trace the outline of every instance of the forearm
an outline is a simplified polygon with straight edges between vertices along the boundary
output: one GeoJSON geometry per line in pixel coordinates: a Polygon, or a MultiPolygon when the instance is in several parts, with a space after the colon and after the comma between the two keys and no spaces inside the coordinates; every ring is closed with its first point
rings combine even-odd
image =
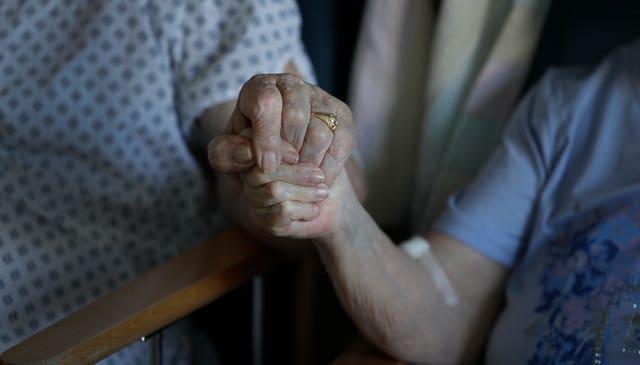
{"type": "Polygon", "coordinates": [[[210,107],[203,112],[197,120],[197,128],[193,131],[195,132],[191,139],[195,145],[206,149],[208,143],[215,137],[224,131],[235,106],[237,100],[233,100],[227,102],[215,105],[210,107]]]}
{"type": "MultiPolygon", "coordinates": [[[[351,223],[331,237],[316,242],[316,246],[345,308],[364,336],[392,356],[409,362],[437,364],[460,363],[473,361],[494,318],[500,303],[499,293],[475,292],[459,284],[459,275],[450,276],[461,298],[460,303],[452,307],[446,305],[440,294],[435,288],[429,275],[418,263],[396,248],[360,206],[356,205],[341,220],[351,223]]],[[[448,265],[442,263],[446,271],[448,265]]]]}
{"type": "Polygon", "coordinates": [[[373,343],[392,356],[408,361],[419,362],[428,358],[430,353],[435,353],[444,348],[436,344],[443,342],[435,336],[426,343],[421,343],[425,330],[429,325],[426,307],[431,306],[435,311],[438,303],[433,303],[436,296],[431,296],[417,283],[426,284],[416,264],[398,251],[367,215],[354,212],[354,218],[351,222],[350,229],[346,229],[329,239],[315,244],[334,285],[336,291],[344,307],[363,335],[373,343]]]}

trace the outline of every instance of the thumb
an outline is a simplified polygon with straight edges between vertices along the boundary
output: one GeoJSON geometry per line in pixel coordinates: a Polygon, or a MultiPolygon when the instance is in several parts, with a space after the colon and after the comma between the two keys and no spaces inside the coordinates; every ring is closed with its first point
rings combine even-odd
{"type": "Polygon", "coordinates": [[[244,137],[231,134],[221,134],[211,140],[208,146],[208,157],[211,167],[215,170],[222,173],[237,173],[249,171],[255,164],[255,157],[252,148],[252,141],[244,137]]]}
{"type": "MultiPolygon", "coordinates": [[[[256,162],[252,147],[251,133],[245,133],[241,136],[232,134],[221,134],[211,140],[208,146],[208,159],[211,167],[215,170],[222,173],[238,173],[247,172],[255,166],[256,162]]],[[[297,164],[299,157],[297,151],[292,145],[282,139],[280,142],[280,149],[283,153],[283,161],[289,164],[297,164]]]]}

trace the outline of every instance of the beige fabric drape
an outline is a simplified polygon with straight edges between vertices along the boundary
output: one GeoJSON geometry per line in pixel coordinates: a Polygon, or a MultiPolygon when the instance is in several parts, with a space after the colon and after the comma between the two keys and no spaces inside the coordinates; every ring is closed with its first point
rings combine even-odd
{"type": "Polygon", "coordinates": [[[358,148],[363,160],[370,188],[367,208],[378,222],[386,226],[396,226],[411,221],[414,229],[424,229],[444,207],[447,197],[470,180],[485,161],[496,143],[520,92],[549,4],[549,0],[444,0],[438,13],[434,12],[431,0],[368,0],[355,59],[349,100],[358,129],[358,148]]]}

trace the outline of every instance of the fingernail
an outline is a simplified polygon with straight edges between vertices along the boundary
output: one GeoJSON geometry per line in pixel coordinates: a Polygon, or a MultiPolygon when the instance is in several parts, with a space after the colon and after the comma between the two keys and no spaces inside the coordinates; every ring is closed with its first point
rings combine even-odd
{"type": "Polygon", "coordinates": [[[232,157],[234,162],[241,164],[250,163],[253,159],[253,154],[251,148],[245,145],[240,144],[235,146],[232,152],[232,157]]]}
{"type": "Polygon", "coordinates": [[[275,171],[277,166],[276,165],[276,156],[275,152],[271,151],[265,151],[262,157],[262,170],[267,173],[271,173],[275,171]]]}
{"type": "Polygon", "coordinates": [[[315,184],[319,184],[323,182],[324,182],[324,175],[321,170],[313,170],[315,171],[310,171],[307,175],[307,181],[310,183],[315,184]]]}
{"type": "Polygon", "coordinates": [[[285,152],[284,159],[287,163],[292,164],[297,164],[299,161],[299,154],[294,151],[289,150],[285,152]]]}
{"type": "Polygon", "coordinates": [[[323,187],[316,190],[316,191],[318,198],[322,198],[323,199],[328,197],[329,195],[329,191],[328,189],[323,187]]]}

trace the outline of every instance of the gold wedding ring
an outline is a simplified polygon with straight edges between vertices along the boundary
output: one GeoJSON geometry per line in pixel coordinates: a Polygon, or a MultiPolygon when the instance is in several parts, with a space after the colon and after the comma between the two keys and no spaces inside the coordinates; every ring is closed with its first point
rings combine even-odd
{"type": "Polygon", "coordinates": [[[328,113],[318,112],[311,111],[311,116],[316,118],[322,121],[331,131],[331,132],[335,132],[335,131],[339,125],[339,123],[335,115],[333,114],[328,113]]]}

